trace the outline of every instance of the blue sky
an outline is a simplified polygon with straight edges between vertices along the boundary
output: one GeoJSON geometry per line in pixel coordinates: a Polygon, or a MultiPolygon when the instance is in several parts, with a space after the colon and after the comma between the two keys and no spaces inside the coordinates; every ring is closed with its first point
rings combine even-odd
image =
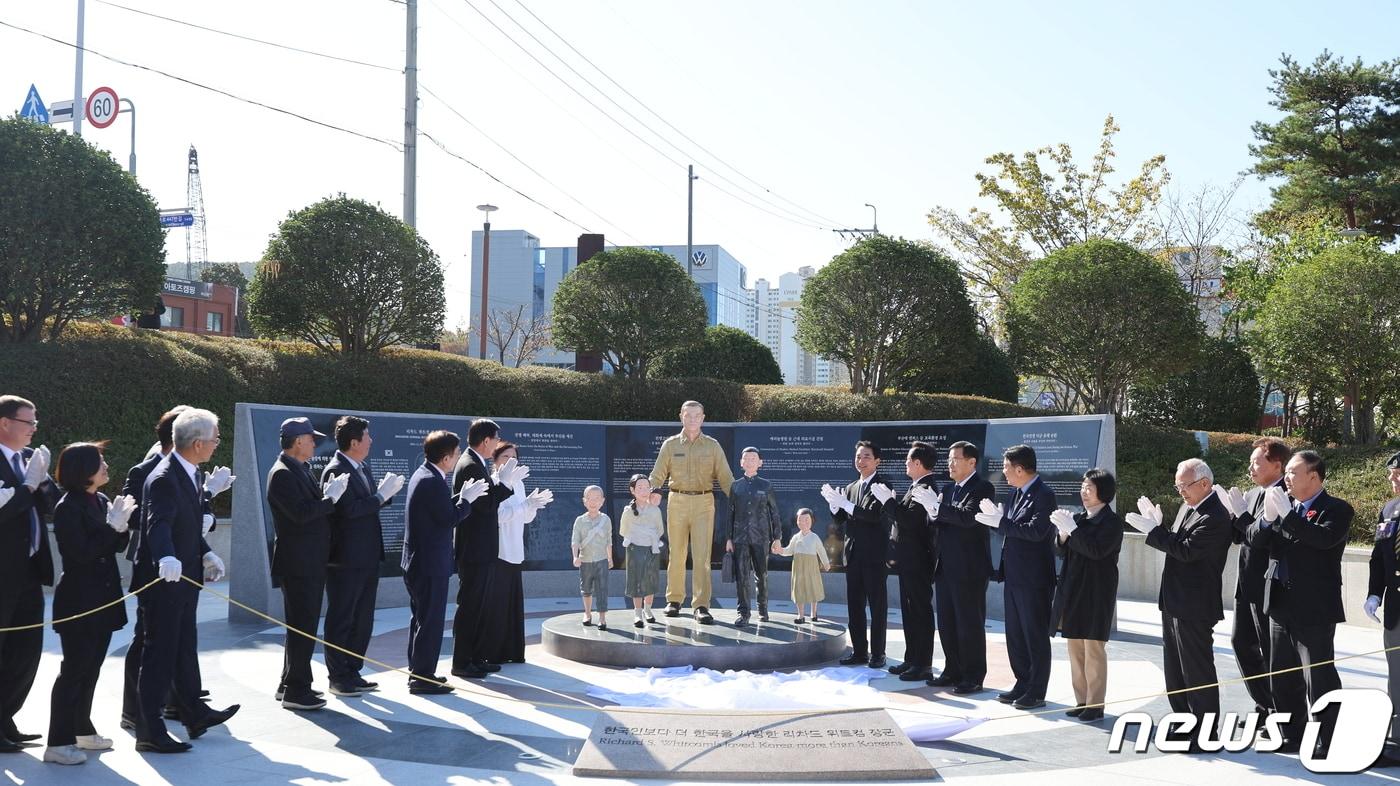
{"type": "MultiPolygon", "coordinates": [[[[686,162],[697,164],[695,242],[722,244],[749,266],[750,280],[822,263],[846,246],[815,214],[849,226],[869,226],[868,202],[878,205],[881,230],[913,238],[932,238],[924,216],[936,204],[964,210],[977,203],[975,175],[987,155],[1067,141],[1087,163],[1106,113],[1118,119],[1118,171],[1130,174],[1144,158],[1163,152],[1177,190],[1226,183],[1250,165],[1251,122],[1271,118],[1268,71],[1285,51],[1306,62],[1324,49],[1373,62],[1399,55],[1400,5],[1378,2],[1329,7],[1319,3],[895,2],[700,2],[523,0],[524,5],[647,106],[724,162],[716,161],[654,118],[581,60],[512,0],[421,0],[419,13],[421,81],[516,157],[484,138],[431,96],[421,95],[420,126],[443,144],[574,221],[617,242],[684,243],[686,162]],[[600,115],[490,25],[492,19],[577,88],[663,151],[661,155],[600,115]],[[717,190],[739,191],[723,178],[802,216],[802,222],[780,219],[717,190]],[[549,53],[554,51],[665,138],[644,131],[549,53]],[[501,8],[539,37],[543,47],[513,24],[501,8]]],[[[186,148],[200,149],[209,219],[209,254],[214,261],[255,260],[285,213],[339,191],[376,202],[398,214],[402,205],[401,155],[388,146],[339,133],[88,55],[84,90],[107,84],[138,102],[138,178],[162,206],[184,205],[186,148]]],[[[87,47],[393,142],[402,140],[403,76],[211,35],[88,0],[87,47]]],[[[111,0],[131,7],[237,33],[392,67],[402,67],[405,6],[390,0],[211,3],[111,0]]],[[[570,244],[581,230],[420,140],[419,228],[448,265],[449,322],[466,313],[468,232],[480,223],[475,204],[498,204],[494,227],[530,229],[548,245],[570,244]]],[[[17,110],[31,82],[49,103],[72,95],[73,50],[0,26],[0,90],[17,110]]],[[[73,41],[76,0],[5,4],[0,20],[73,41]]],[[[113,127],[84,135],[126,162],[129,129],[125,115],[113,127]]],[[[1250,178],[1235,205],[1246,211],[1267,202],[1267,185],[1250,178]]],[[[184,261],[184,238],[172,234],[168,260],[184,261]]]]}

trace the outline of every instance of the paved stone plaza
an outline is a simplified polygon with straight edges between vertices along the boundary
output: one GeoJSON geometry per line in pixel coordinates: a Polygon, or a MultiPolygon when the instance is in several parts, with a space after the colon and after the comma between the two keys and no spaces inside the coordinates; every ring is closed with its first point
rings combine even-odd
{"type": "MultiPolygon", "coordinates": [[[[196,740],[194,752],[178,755],[137,755],[130,735],[118,728],[122,669],[130,628],[117,633],[97,691],[93,715],[99,732],[116,739],[115,750],[91,756],[86,766],[66,767],[41,763],[42,746],[0,758],[5,778],[16,784],[322,784],[549,784],[622,782],[574,777],[570,770],[592,723],[594,711],[557,707],[587,700],[588,681],[608,670],[551,657],[538,645],[542,621],[578,607],[577,598],[527,600],[528,664],[504,667],[502,673],[445,697],[411,696],[401,675],[364,674],[382,684],[380,692],[346,700],[329,695],[326,709],[308,714],[284,710],[271,698],[282,663],[282,632],[268,625],[230,625],[225,602],[206,593],[200,607],[199,635],[202,672],[216,707],[238,701],[244,708],[227,724],[196,740]]],[[[1259,782],[1356,783],[1400,780],[1400,771],[1382,769],[1355,776],[1322,776],[1308,772],[1294,756],[1248,752],[1215,756],[1105,752],[1113,715],[1140,708],[1158,717],[1169,710],[1165,699],[1144,699],[1109,705],[1104,723],[1086,727],[1060,714],[1071,694],[1065,640],[1056,638],[1053,646],[1055,661],[1048,697],[1053,714],[1030,717],[995,702],[993,690],[967,701],[925,686],[886,678],[873,682],[899,706],[935,701],[944,713],[988,716],[994,719],[949,741],[917,746],[944,780],[971,783],[1094,783],[1213,784],[1259,782]]],[[[1108,698],[1146,696],[1162,691],[1160,634],[1155,604],[1119,601],[1119,631],[1109,645],[1108,698]]],[[[49,631],[36,688],[16,720],[22,732],[47,731],[49,691],[60,663],[57,637],[49,631]]],[[[407,608],[379,609],[370,656],[397,665],[405,663],[407,608]]],[[[1384,656],[1368,656],[1339,664],[1344,687],[1386,688],[1384,656]]],[[[1011,683],[1000,622],[990,622],[988,686],[998,688],[1011,683]]],[[[1337,637],[1338,656],[1380,649],[1379,633],[1341,625],[1337,637]]],[[[1229,618],[1215,627],[1216,662],[1222,679],[1238,677],[1228,643],[1229,618]]],[[[1251,706],[1241,685],[1225,686],[1221,702],[1226,711],[1244,711],[1251,706]]],[[[903,648],[897,613],[891,613],[890,658],[897,661],[903,648]]],[[[842,622],[837,604],[824,604],[823,612],[842,622]]],[[[317,689],[327,688],[318,650],[317,689]]],[[[773,603],[775,612],[793,612],[791,602],[773,603]]],[[[443,654],[450,658],[450,637],[443,654]]]]}

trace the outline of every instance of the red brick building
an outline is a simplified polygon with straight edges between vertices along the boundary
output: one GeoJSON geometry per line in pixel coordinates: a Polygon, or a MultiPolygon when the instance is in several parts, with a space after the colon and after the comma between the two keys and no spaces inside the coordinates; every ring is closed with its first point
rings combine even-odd
{"type": "Polygon", "coordinates": [[[165,307],[164,313],[160,315],[161,329],[212,335],[232,336],[234,329],[234,316],[237,310],[237,300],[240,294],[235,288],[224,285],[166,277],[160,295],[165,307]]]}

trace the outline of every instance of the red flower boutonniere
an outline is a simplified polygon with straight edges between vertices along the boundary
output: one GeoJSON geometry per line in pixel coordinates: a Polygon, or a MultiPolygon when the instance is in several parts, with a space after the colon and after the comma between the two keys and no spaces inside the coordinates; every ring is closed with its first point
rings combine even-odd
{"type": "Polygon", "coordinates": [[[1317,515],[1317,510],[1309,509],[1306,514],[1306,519],[1310,522],[1315,519],[1317,515]]]}

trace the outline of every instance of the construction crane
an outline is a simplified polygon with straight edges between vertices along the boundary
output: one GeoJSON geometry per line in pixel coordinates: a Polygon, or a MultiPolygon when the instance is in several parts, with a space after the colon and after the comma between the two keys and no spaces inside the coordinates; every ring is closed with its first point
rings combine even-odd
{"type": "Polygon", "coordinates": [[[186,228],[186,279],[197,280],[207,265],[208,255],[206,218],[198,156],[195,146],[191,145],[188,152],[187,204],[193,218],[192,224],[186,228]]]}

